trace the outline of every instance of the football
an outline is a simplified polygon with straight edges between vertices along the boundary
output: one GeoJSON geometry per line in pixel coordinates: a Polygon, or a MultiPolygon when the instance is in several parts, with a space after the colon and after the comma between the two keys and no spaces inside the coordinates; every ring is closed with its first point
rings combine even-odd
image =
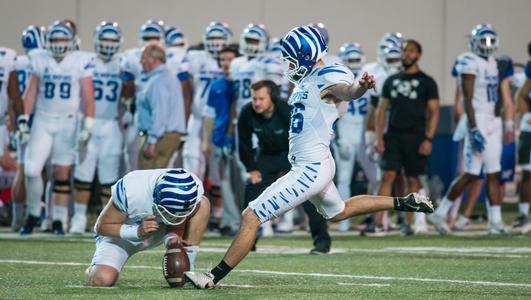
{"type": "Polygon", "coordinates": [[[163,274],[166,280],[170,287],[175,288],[182,287],[185,282],[184,272],[191,270],[190,269],[190,264],[186,250],[181,244],[176,244],[166,251],[164,255],[162,264],[163,274]]]}

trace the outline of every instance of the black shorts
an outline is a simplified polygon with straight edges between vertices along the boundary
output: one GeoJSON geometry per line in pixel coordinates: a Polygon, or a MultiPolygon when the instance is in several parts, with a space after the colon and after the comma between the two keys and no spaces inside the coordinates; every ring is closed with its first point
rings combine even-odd
{"type": "Polygon", "coordinates": [[[403,168],[405,172],[406,176],[419,176],[427,173],[427,159],[429,158],[418,153],[420,145],[425,138],[425,134],[411,133],[401,133],[391,132],[384,135],[385,150],[382,157],[381,165],[382,171],[399,171],[403,168]]]}
{"type": "Polygon", "coordinates": [[[518,164],[523,166],[524,165],[529,165],[530,163],[531,141],[531,132],[527,132],[523,131],[520,134],[518,146],[518,164]]]}

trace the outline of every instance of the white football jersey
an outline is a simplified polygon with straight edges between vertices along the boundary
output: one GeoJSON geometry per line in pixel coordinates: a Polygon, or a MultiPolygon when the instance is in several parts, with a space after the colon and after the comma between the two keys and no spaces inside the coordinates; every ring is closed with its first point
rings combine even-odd
{"type": "Polygon", "coordinates": [[[172,47],[166,49],[166,64],[169,69],[181,80],[187,79],[182,77],[183,75],[188,76],[190,69],[190,64],[186,55],[186,49],[178,47],[172,47]]]}
{"type": "Polygon", "coordinates": [[[34,50],[29,53],[31,67],[30,71],[39,78],[39,90],[35,110],[37,112],[43,112],[49,115],[60,116],[64,116],[78,113],[81,100],[80,93],[80,79],[92,77],[94,69],[94,56],[85,52],[77,51],[70,52],[58,63],[47,50],[34,50]]]}
{"type": "Polygon", "coordinates": [[[203,50],[193,50],[186,55],[190,65],[190,74],[193,78],[193,84],[194,94],[192,108],[192,115],[197,119],[202,119],[202,113],[207,102],[210,88],[213,81],[217,78],[223,75],[223,73],[219,66],[217,61],[207,52],[203,50]]]}
{"type": "Polygon", "coordinates": [[[20,55],[16,57],[15,62],[15,67],[19,84],[19,87],[21,95],[23,95],[29,82],[29,79],[31,75],[30,68],[30,64],[29,57],[26,55],[20,55]]]}
{"type": "Polygon", "coordinates": [[[122,88],[121,71],[121,60],[119,56],[115,56],[111,61],[105,62],[98,57],[95,58],[95,67],[93,77],[95,108],[95,118],[108,119],[114,119],[118,118],[118,110],[122,88]]]}
{"type": "Polygon", "coordinates": [[[498,98],[498,73],[497,64],[494,56],[489,57],[487,60],[478,56],[475,53],[467,52],[458,57],[456,69],[458,75],[459,85],[461,86],[462,79],[461,75],[468,74],[475,75],[473,97],[472,101],[475,114],[484,114],[494,116],[495,114],[495,105],[498,98]]]}
{"type": "Polygon", "coordinates": [[[135,94],[137,98],[142,91],[142,80],[143,68],[140,62],[141,57],[142,53],[142,48],[133,48],[128,50],[123,53],[122,57],[121,66],[123,71],[125,75],[123,79],[126,80],[134,80],[135,90],[135,94]]]}
{"type": "Polygon", "coordinates": [[[273,56],[265,55],[250,59],[244,56],[236,58],[231,62],[230,72],[234,87],[233,89],[236,97],[237,105],[236,110],[238,114],[244,105],[250,102],[252,99],[251,85],[256,82],[262,80],[270,80],[281,86],[286,83],[283,77],[285,67],[281,60],[273,56]]]}
{"type": "MultiPolygon", "coordinates": [[[[157,179],[169,169],[154,169],[150,170],[139,170],[128,173],[121,179],[116,182],[112,187],[112,195],[111,199],[116,208],[128,216],[125,224],[140,224],[143,218],[149,215],[153,215],[153,193],[157,179]]],[[[192,173],[193,178],[198,184],[198,200],[204,195],[204,189],[201,181],[192,173]]],[[[158,232],[153,236],[165,235],[165,226],[160,226],[158,232]]]]}
{"type": "Polygon", "coordinates": [[[9,76],[11,71],[15,70],[15,64],[16,52],[13,50],[8,48],[0,47],[0,117],[6,115],[9,101],[7,91],[9,80],[9,76]]]}
{"type": "Polygon", "coordinates": [[[333,85],[341,83],[346,84],[351,84],[355,81],[352,72],[345,66],[340,64],[336,64],[315,69],[305,78],[298,84],[290,97],[288,102],[292,107],[292,112],[290,124],[289,147],[289,158],[292,163],[296,163],[305,162],[310,163],[324,160],[328,158],[330,154],[329,146],[334,133],[335,123],[341,115],[345,113],[347,104],[345,101],[337,105],[333,103],[328,103],[322,100],[320,93],[327,88],[333,85]]]}

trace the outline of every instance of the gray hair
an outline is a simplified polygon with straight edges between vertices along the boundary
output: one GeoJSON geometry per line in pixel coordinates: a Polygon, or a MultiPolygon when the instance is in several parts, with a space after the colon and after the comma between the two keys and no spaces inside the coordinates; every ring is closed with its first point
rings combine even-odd
{"type": "Polygon", "coordinates": [[[151,43],[147,45],[146,45],[143,50],[142,52],[147,54],[146,55],[149,57],[157,59],[163,63],[167,62],[166,61],[166,58],[165,51],[163,47],[157,43],[151,43]]]}

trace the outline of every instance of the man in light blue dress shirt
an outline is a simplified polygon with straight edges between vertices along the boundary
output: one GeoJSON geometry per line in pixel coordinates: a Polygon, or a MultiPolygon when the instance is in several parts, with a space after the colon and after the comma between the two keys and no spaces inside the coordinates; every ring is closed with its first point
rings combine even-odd
{"type": "Polygon", "coordinates": [[[149,44],[143,49],[141,61],[144,72],[142,81],[145,81],[145,87],[137,100],[137,117],[139,133],[142,137],[141,151],[139,153],[139,169],[166,168],[172,155],[178,148],[182,134],[186,133],[185,120],[185,110],[182,89],[179,80],[166,66],[165,50],[159,44],[149,44]]]}

